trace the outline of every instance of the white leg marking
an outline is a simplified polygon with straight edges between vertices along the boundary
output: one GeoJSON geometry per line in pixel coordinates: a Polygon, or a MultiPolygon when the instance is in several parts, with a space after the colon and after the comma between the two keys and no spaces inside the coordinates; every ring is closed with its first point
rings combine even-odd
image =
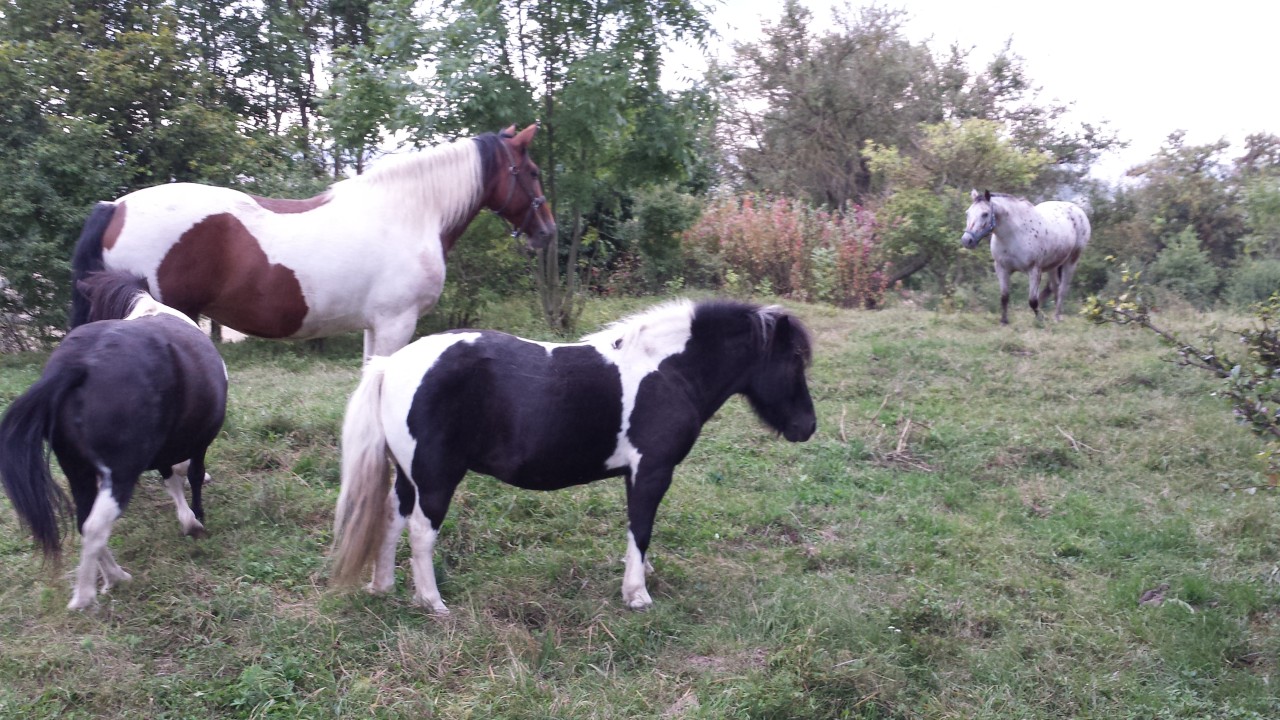
{"type": "Polygon", "coordinates": [[[434,545],[438,534],[421,510],[420,506],[415,503],[414,509],[408,520],[410,541],[412,552],[411,563],[415,588],[414,602],[441,615],[446,615],[450,612],[441,600],[434,573],[433,558],[434,545]]]}
{"type": "Polygon", "coordinates": [[[131,575],[119,566],[109,548],[104,547],[99,564],[99,568],[103,576],[103,584],[101,588],[101,593],[106,593],[114,585],[120,582],[126,582],[132,579],[131,575]]]}
{"type": "Polygon", "coordinates": [[[395,557],[399,540],[406,526],[406,520],[399,512],[399,500],[394,488],[388,495],[387,509],[389,520],[382,545],[375,559],[372,580],[366,587],[367,591],[373,594],[381,594],[391,591],[394,585],[395,557]]]}
{"type": "MultiPolygon", "coordinates": [[[[86,608],[94,601],[96,593],[95,587],[100,565],[106,552],[106,557],[110,557],[106,547],[113,522],[121,515],[121,508],[112,496],[110,490],[110,483],[106,481],[96,498],[82,529],[82,556],[76,575],[72,598],[67,609],[77,610],[86,608]]],[[[110,564],[115,565],[115,561],[111,557],[110,564]]]]}
{"type": "Polygon", "coordinates": [[[204,527],[196,517],[186,500],[184,492],[184,487],[189,461],[173,466],[173,474],[168,478],[164,480],[165,489],[175,504],[178,519],[185,535],[196,537],[203,537],[206,533],[204,527]]]}
{"type": "Polygon", "coordinates": [[[652,606],[653,602],[646,588],[645,575],[648,564],[646,559],[642,557],[632,532],[627,530],[628,546],[626,551],[624,576],[622,586],[622,593],[624,601],[631,610],[645,610],[652,606]]]}

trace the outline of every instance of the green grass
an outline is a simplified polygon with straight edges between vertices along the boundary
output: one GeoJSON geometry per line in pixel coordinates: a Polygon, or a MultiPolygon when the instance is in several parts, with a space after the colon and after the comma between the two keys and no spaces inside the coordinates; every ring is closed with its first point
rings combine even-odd
{"type": "MultiPolygon", "coordinates": [[[[474,475],[461,486],[437,549],[437,572],[451,618],[435,619],[409,604],[404,563],[395,595],[384,599],[327,591],[325,562],[338,480],[337,440],[345,398],[357,381],[359,338],[336,338],[321,352],[256,341],[224,348],[233,383],[228,422],[211,452],[206,541],[184,539],[158,481],[144,484],[113,535],[112,547],[135,581],[112,590],[91,613],[67,613],[68,567],[44,570],[4,499],[0,501],[0,716],[29,719],[90,717],[795,718],[1266,718],[1279,716],[1280,496],[1223,491],[1261,483],[1254,439],[1211,394],[1212,380],[1166,361],[1170,353],[1132,329],[1089,326],[1077,318],[1037,328],[1023,311],[1004,329],[990,313],[952,314],[899,307],[872,313],[793,305],[815,332],[817,355],[811,377],[820,430],[807,444],[788,445],[760,426],[742,400],[733,400],[709,423],[659,512],[653,546],[652,611],[632,614],[620,601],[625,516],[621,480],[539,495],[474,475]],[[1140,593],[1163,582],[1170,584],[1163,606],[1137,606],[1140,593]]],[[[44,357],[0,356],[0,407],[34,381],[44,357]]],[[[644,304],[591,302],[584,315],[584,330],[644,304]]],[[[513,310],[494,325],[536,333],[536,322],[513,310]]],[[[1183,329],[1243,318],[1171,317],[1183,329]]]]}

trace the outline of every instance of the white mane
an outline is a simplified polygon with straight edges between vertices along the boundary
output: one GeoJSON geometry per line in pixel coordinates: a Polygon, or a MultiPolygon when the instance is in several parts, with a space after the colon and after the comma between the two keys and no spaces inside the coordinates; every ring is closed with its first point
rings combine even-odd
{"type": "Polygon", "coordinates": [[[661,304],[609,324],[603,329],[582,338],[582,342],[603,348],[607,347],[627,358],[663,357],[682,350],[690,337],[695,304],[684,298],[661,304]]]}
{"type": "Polygon", "coordinates": [[[395,211],[415,216],[432,215],[440,218],[445,228],[465,221],[478,202],[483,188],[483,170],[478,144],[470,137],[452,143],[410,153],[384,157],[365,174],[334,184],[333,189],[339,193],[359,189],[375,189],[395,211]]]}

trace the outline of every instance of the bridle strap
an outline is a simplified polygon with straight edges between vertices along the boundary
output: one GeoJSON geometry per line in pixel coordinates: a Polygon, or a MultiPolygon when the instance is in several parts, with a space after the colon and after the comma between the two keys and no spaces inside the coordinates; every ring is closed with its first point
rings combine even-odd
{"type": "Polygon", "coordinates": [[[498,142],[503,149],[509,171],[512,177],[508,187],[508,191],[503,203],[494,213],[507,222],[501,215],[511,201],[517,184],[531,199],[530,205],[519,226],[512,223],[511,237],[515,238],[519,236],[525,226],[540,207],[546,203],[546,198],[542,195],[535,196],[522,182],[518,167],[514,164],[511,152],[501,137],[498,142]]]}

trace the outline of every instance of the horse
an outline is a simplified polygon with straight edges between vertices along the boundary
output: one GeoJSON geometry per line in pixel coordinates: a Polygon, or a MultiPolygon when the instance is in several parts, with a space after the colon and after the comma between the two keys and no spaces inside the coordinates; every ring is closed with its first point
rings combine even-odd
{"type": "MultiPolygon", "coordinates": [[[[380,161],[365,174],[340,181],[316,197],[296,200],[266,199],[231,189],[191,183],[175,183],[145,188],[97,205],[85,223],[71,262],[75,279],[102,268],[124,269],[146,278],[155,298],[195,319],[201,314],[242,333],[271,339],[307,339],[364,329],[364,355],[387,355],[409,343],[418,318],[434,306],[443,289],[446,254],[482,208],[489,208],[513,226],[513,235],[526,234],[530,249],[544,248],[558,231],[528,149],[538,127],[535,123],[517,134],[515,127],[380,161]]],[[[70,328],[83,324],[89,308],[82,295],[74,292],[70,328]]]]}
{"type": "Polygon", "coordinates": [[[118,564],[107,545],[113,523],[126,507],[142,472],[151,468],[160,471],[185,535],[201,537],[205,534],[201,489],[205,479],[205,453],[223,425],[229,380],[222,359],[209,338],[186,315],[158,302],[147,292],[146,280],[122,271],[104,271],[89,275],[77,283],[90,305],[89,322],[70,331],[51,355],[38,381],[11,404],[0,421],[0,479],[17,515],[49,560],[60,560],[61,520],[71,513],[66,493],[53,481],[44,445],[49,444],[67,478],[81,539],[81,556],[68,609],[84,609],[95,601],[97,577],[102,576],[104,594],[116,583],[132,579],[118,564]],[[191,506],[183,496],[183,479],[191,483],[191,506]]]}
{"type": "Polygon", "coordinates": [[[1049,201],[1034,205],[1020,197],[986,191],[980,194],[975,188],[971,193],[972,205],[966,210],[966,229],[960,240],[965,248],[974,249],[982,238],[991,233],[991,251],[1001,292],[1001,324],[1008,324],[1009,279],[1012,271],[1025,271],[1029,277],[1029,304],[1038,321],[1041,307],[1051,294],[1056,294],[1055,320],[1060,321],[1070,282],[1075,272],[1080,256],[1090,239],[1091,227],[1086,215],[1076,204],[1060,201],[1049,201]],[[1041,289],[1042,273],[1046,282],[1041,289]]]}
{"type": "Polygon", "coordinates": [[[410,536],[415,603],[438,614],[448,614],[435,581],[432,553],[453,494],[468,470],[486,474],[519,488],[549,491],[620,476],[625,478],[628,529],[621,597],[629,608],[640,611],[653,605],[644,580],[654,515],[678,465],[690,451],[705,424],[731,395],[743,394],[758,417],[792,443],[807,440],[816,430],[816,418],[805,375],[811,356],[811,337],[800,320],[780,308],[732,301],[674,301],[620,321],[573,344],[541,343],[490,330],[461,330],[426,336],[388,357],[373,358],[349,401],[343,423],[341,484],[336,511],[331,579],[335,587],[356,584],[369,565],[374,566],[368,591],[381,594],[393,588],[396,546],[406,525],[410,536]],[[389,475],[388,450],[396,467],[393,493],[389,475]]]}

